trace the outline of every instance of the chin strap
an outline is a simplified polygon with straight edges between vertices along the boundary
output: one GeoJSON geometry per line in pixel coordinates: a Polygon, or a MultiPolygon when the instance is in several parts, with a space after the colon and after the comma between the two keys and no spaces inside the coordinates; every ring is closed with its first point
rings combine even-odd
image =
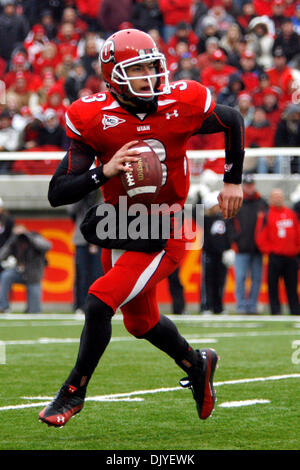
{"type": "Polygon", "coordinates": [[[152,97],[146,99],[134,96],[128,92],[123,95],[122,94],[122,98],[129,102],[131,104],[124,104],[120,99],[119,95],[111,90],[111,93],[114,97],[120,104],[120,105],[130,113],[135,115],[139,113],[146,113],[148,114],[156,112],[158,103],[158,99],[157,96],[152,97]]]}

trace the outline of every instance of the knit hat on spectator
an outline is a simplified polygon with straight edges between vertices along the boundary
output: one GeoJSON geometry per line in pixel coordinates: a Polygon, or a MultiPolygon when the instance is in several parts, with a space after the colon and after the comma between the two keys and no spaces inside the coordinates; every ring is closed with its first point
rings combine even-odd
{"type": "Polygon", "coordinates": [[[211,58],[213,61],[217,61],[224,62],[226,61],[226,55],[221,49],[217,49],[211,54],[211,58]]]}

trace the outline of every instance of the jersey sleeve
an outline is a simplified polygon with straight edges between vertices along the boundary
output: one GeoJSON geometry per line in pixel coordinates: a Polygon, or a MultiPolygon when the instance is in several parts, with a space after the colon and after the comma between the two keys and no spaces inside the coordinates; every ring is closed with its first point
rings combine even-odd
{"type": "Polygon", "coordinates": [[[65,116],[66,118],[66,133],[69,138],[81,141],[83,141],[83,127],[81,117],[80,117],[82,114],[80,110],[81,106],[80,105],[80,100],[77,100],[70,105],[67,111],[65,116]]]}
{"type": "Polygon", "coordinates": [[[198,82],[194,81],[186,81],[185,99],[186,103],[190,106],[191,117],[193,121],[194,132],[197,132],[200,128],[204,120],[211,115],[216,105],[212,97],[211,93],[209,89],[198,82]]]}

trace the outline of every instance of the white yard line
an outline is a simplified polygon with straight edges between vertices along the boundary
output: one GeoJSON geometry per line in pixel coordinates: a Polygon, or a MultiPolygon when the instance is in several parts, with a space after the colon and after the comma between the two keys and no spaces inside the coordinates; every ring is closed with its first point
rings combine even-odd
{"type": "MultiPolygon", "coordinates": [[[[116,394],[95,396],[86,398],[86,401],[96,402],[125,401],[141,401],[144,399],[133,399],[130,397],[136,397],[141,395],[156,394],[156,393],[169,392],[184,390],[182,387],[174,387],[170,388],[163,388],[148,390],[140,390],[131,392],[116,394]]],[[[300,374],[288,374],[286,375],[282,375],[265,377],[249,378],[225,381],[221,382],[217,382],[213,385],[217,387],[225,385],[231,385],[251,383],[293,379],[300,379],[300,374]]],[[[21,397],[25,400],[38,400],[38,402],[29,404],[11,405],[3,407],[0,407],[0,411],[3,411],[17,409],[46,406],[53,397],[21,397]]]]}
{"type": "Polygon", "coordinates": [[[247,406],[251,406],[257,404],[266,404],[270,403],[270,400],[262,399],[253,399],[251,400],[236,401],[228,402],[224,402],[218,405],[219,407],[226,408],[230,408],[247,406]]]}
{"type": "MultiPolygon", "coordinates": [[[[257,315],[253,316],[249,315],[248,316],[238,315],[221,314],[219,315],[213,315],[209,316],[203,315],[166,315],[174,320],[182,322],[240,322],[268,322],[272,323],[283,322],[300,322],[300,316],[290,315],[280,315],[276,316],[268,315],[257,315]]],[[[43,313],[39,314],[13,314],[6,313],[8,314],[0,314],[0,321],[5,320],[13,321],[14,320],[63,320],[84,321],[84,315],[80,314],[50,314],[43,313]]],[[[116,321],[122,321],[123,317],[119,312],[112,319],[116,321]]]]}
{"type": "MultiPolygon", "coordinates": [[[[279,331],[269,332],[255,331],[253,332],[232,332],[216,333],[206,334],[200,337],[196,335],[187,335],[184,337],[192,343],[216,343],[218,338],[224,338],[257,337],[287,336],[300,336],[300,331],[279,331]]],[[[59,344],[78,343],[80,338],[39,338],[34,340],[13,340],[1,341],[2,344],[9,345],[25,345],[46,344],[59,344]]],[[[110,342],[125,342],[136,341],[136,338],[132,337],[113,337],[110,342]]]]}

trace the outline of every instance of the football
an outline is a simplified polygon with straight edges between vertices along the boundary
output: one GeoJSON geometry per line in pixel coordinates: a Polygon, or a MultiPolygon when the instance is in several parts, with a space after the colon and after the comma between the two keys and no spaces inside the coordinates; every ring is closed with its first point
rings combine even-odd
{"type": "Polygon", "coordinates": [[[133,203],[141,203],[148,206],[154,202],[160,190],[162,183],[162,167],[158,156],[150,145],[144,141],[140,141],[130,149],[139,149],[141,153],[137,156],[139,161],[133,162],[126,162],[125,165],[132,167],[132,172],[121,172],[121,180],[124,188],[127,194],[133,203]]]}

